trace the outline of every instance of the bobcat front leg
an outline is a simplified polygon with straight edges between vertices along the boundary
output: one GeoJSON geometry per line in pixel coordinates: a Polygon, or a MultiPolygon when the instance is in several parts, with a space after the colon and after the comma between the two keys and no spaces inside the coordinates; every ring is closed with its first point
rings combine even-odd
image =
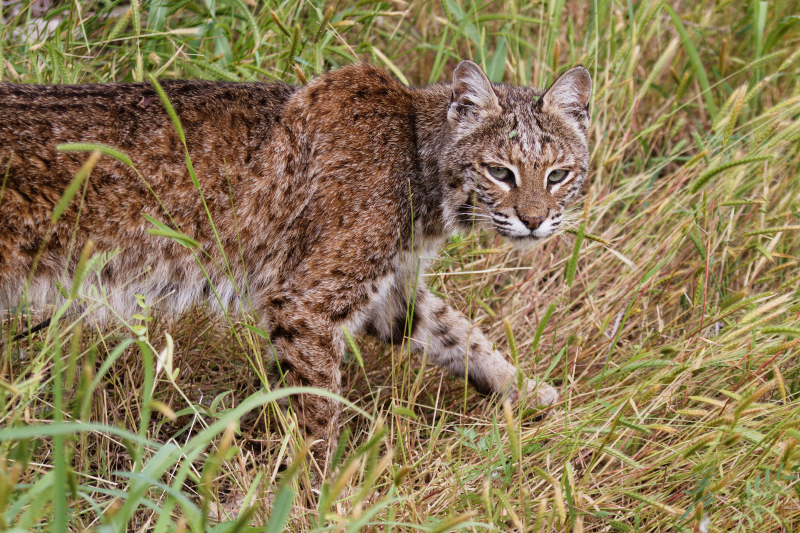
{"type": "MultiPolygon", "coordinates": [[[[413,315],[410,327],[410,339],[412,350],[419,352],[427,350],[429,362],[446,370],[452,375],[467,379],[482,394],[496,394],[514,401],[520,394],[517,383],[517,369],[497,352],[489,341],[477,327],[472,327],[464,316],[430,293],[426,287],[418,290],[413,307],[413,315]]],[[[412,308],[406,305],[406,298],[394,298],[392,313],[381,313],[381,317],[373,321],[373,325],[382,339],[399,342],[409,330],[406,319],[407,310],[412,308]]],[[[531,379],[524,379],[528,404],[541,407],[553,404],[559,398],[556,389],[543,382],[531,379]]]]}
{"type": "MultiPolygon", "coordinates": [[[[304,312],[286,312],[281,320],[273,322],[270,338],[275,349],[283,383],[289,387],[298,386],[319,388],[341,395],[340,361],[344,348],[344,340],[341,331],[329,324],[318,324],[304,317],[304,312]]],[[[332,399],[312,394],[301,394],[290,397],[283,405],[291,404],[306,439],[314,442],[310,451],[322,477],[326,475],[327,464],[331,441],[337,438],[339,430],[340,403],[332,399]]]]}

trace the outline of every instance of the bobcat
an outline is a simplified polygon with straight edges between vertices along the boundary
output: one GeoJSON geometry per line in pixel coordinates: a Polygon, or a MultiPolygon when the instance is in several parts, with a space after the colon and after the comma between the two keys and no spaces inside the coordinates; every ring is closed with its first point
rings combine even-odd
{"type": "MultiPolygon", "coordinates": [[[[26,297],[33,307],[59,301],[58,283],[67,284],[88,240],[100,251],[119,251],[88,284],[103,285],[110,305],[98,314],[129,316],[135,312],[137,293],[175,314],[203,300],[220,309],[251,308],[268,332],[286,383],[341,391],[339,363],[346,347],[342,327],[397,342],[407,333],[412,350],[427,350],[427,360],[456,376],[466,377],[479,392],[515,399],[522,393],[532,405],[545,406],[558,400],[554,387],[528,379],[518,391],[517,371],[467,319],[414,281],[446,238],[483,221],[517,247],[530,247],[557,232],[565,206],[576,197],[587,175],[590,74],[581,66],[565,72],[547,91],[491,83],[477,64],[465,59],[455,69],[452,83],[408,89],[374,66],[354,65],[327,73],[302,88],[281,84],[164,81],[162,86],[179,117],[202,197],[188,172],[183,143],[153,85],[148,83],[64,86],[0,85],[0,175],[6,178],[0,202],[0,309],[11,307],[26,297]],[[89,176],[84,198],[77,194],[54,226],[50,218],[62,194],[88,157],[85,153],[56,151],[60,143],[95,143],[114,147],[128,155],[138,173],[115,158],[102,156],[89,176]],[[192,250],[171,239],[152,235],[143,214],[163,222],[197,242],[200,268],[192,250]]],[[[331,438],[337,434],[340,407],[334,400],[302,394],[291,401],[306,434],[318,440],[311,451],[324,463],[331,438]]]]}

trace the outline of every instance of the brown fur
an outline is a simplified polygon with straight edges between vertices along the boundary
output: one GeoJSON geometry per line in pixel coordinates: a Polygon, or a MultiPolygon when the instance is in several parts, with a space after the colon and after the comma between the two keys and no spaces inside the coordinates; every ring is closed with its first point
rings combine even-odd
{"type": "MultiPolygon", "coordinates": [[[[58,301],[57,280],[68,286],[83,245],[92,239],[98,251],[121,251],[84,284],[106,290],[111,312],[132,315],[137,292],[167,311],[178,312],[204,299],[219,308],[253,310],[269,333],[288,384],[340,390],[339,360],[344,350],[342,326],[397,342],[409,331],[413,348],[428,351],[428,360],[463,378],[464,374],[480,392],[517,396],[515,370],[465,318],[421,287],[414,296],[415,280],[444,239],[457,230],[485,220],[516,244],[527,246],[556,232],[564,206],[576,195],[586,175],[589,79],[584,68],[573,69],[544,94],[531,89],[490,84],[476,64],[465,61],[456,70],[453,84],[413,89],[402,86],[378,68],[362,65],[333,71],[300,88],[285,85],[168,81],[162,84],[182,123],[191,160],[221,243],[220,250],[200,197],[187,171],[183,146],[154,88],[148,84],[61,86],[0,85],[0,174],[9,173],[0,205],[0,307],[13,306],[25,296],[37,307],[58,301]],[[126,152],[143,178],[112,157],[102,156],[88,179],[84,200],[78,196],[51,230],[50,217],[56,204],[88,155],[55,150],[59,143],[100,143],[126,152]],[[167,238],[149,235],[144,213],[169,224],[201,244],[198,256],[212,283],[207,282],[190,250],[167,238]],[[486,173],[491,166],[515,167],[516,183],[500,183],[486,173]],[[570,180],[555,190],[547,183],[547,168],[571,169],[570,180]],[[407,302],[415,297],[413,320],[407,327],[407,302]],[[25,286],[40,250],[41,254],[29,288],[25,286]]],[[[327,399],[308,395],[296,399],[295,408],[307,432],[323,441],[314,450],[323,456],[330,436],[338,430],[339,405],[327,399]]],[[[558,397],[552,387],[528,380],[529,402],[549,405],[558,397]]]]}

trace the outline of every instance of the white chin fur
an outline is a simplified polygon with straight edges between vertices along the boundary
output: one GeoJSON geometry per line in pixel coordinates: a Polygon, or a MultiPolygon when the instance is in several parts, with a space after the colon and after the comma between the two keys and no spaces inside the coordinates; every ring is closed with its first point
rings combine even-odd
{"type": "Polygon", "coordinates": [[[512,237],[506,236],[505,239],[515,248],[519,250],[528,250],[533,248],[546,240],[547,239],[541,238],[537,238],[532,236],[526,237],[512,237]]]}

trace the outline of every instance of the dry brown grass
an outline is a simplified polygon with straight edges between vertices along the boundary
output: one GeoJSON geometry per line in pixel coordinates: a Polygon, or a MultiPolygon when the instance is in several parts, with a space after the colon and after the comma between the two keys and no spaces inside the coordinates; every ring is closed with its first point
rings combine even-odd
{"type": "MultiPolygon", "coordinates": [[[[592,171],[584,199],[572,212],[572,231],[524,254],[480,231],[449,242],[426,282],[479,325],[509,355],[509,329],[523,370],[559,386],[563,398],[542,421],[526,420],[515,410],[506,411],[402,350],[357,338],[365,366],[350,352],[344,365],[346,446],[341,495],[312,497],[305,472],[280,471],[296,443],[292,424],[268,405],[240,418],[235,408],[263,397],[265,341],[241,325],[233,328],[199,310],[169,323],[160,318],[150,325],[146,342],[130,345],[109,368],[79,411],[90,380],[131,329],[95,331],[87,320],[73,351],[77,320],[65,320],[36,339],[3,347],[0,362],[0,525],[22,527],[166,530],[226,528],[243,511],[239,526],[281,526],[279,510],[294,502],[286,527],[289,531],[337,530],[668,531],[797,531],[800,527],[800,362],[797,355],[800,344],[800,182],[797,178],[800,104],[797,3],[604,3],[595,11],[580,3],[395,3],[336,5],[325,39],[295,48],[301,74],[347,62],[348,47],[364,59],[391,64],[416,83],[446,79],[457,57],[472,56],[510,82],[541,84],[570,65],[583,62],[595,77],[592,171]],[[164,348],[166,331],[174,337],[174,382],[162,370],[149,403],[153,353],[164,348]],[[54,435],[58,426],[81,419],[68,437],[54,435]],[[158,467],[167,442],[177,444],[173,457],[158,467]],[[240,432],[225,430],[238,419],[240,432]]],[[[314,36],[321,17],[304,3],[249,7],[261,37],[261,57],[253,54],[254,32],[237,1],[219,4],[214,20],[234,28],[238,42],[222,30],[230,55],[212,39],[123,27],[114,36],[101,4],[84,6],[84,39],[74,7],[62,12],[64,32],[35,50],[12,32],[24,27],[24,14],[3,29],[4,80],[110,81],[135,78],[175,60],[161,74],[232,78],[297,76],[286,61],[295,22],[302,40],[314,36]],[[270,8],[290,31],[284,36],[269,13],[270,8]]],[[[204,5],[193,3],[169,13],[167,29],[194,27],[210,15],[204,5]]],[[[5,317],[4,338],[22,325],[18,313],[5,317]]],[[[147,2],[139,15],[143,28],[157,17],[147,2]]]]}

